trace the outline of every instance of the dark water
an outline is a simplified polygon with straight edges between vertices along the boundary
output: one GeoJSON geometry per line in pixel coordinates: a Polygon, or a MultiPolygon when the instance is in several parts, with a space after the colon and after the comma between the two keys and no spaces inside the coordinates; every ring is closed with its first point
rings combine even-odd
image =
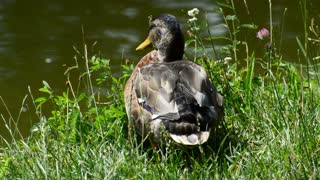
{"type": "MultiPolygon", "coordinates": [[[[51,86],[57,89],[65,89],[64,65],[70,66],[74,64],[73,56],[76,54],[73,47],[81,49],[83,44],[83,37],[82,28],[83,26],[85,41],[89,46],[97,42],[94,52],[112,60],[112,67],[114,71],[119,68],[119,64],[124,62],[124,59],[137,60],[146,52],[134,52],[135,47],[146,37],[147,19],[148,15],[156,15],[164,12],[176,15],[181,20],[182,28],[187,29],[187,11],[195,7],[202,12],[207,11],[211,30],[214,35],[223,35],[226,30],[222,28],[214,28],[214,26],[222,22],[221,16],[213,12],[217,7],[213,0],[196,1],[192,0],[173,0],[135,1],[95,0],[89,1],[19,0],[0,0],[0,95],[5,102],[5,106],[0,100],[0,135],[10,140],[10,134],[6,129],[4,121],[14,128],[14,123],[9,121],[19,119],[18,128],[24,137],[28,134],[33,123],[32,116],[34,110],[31,103],[25,104],[19,114],[23,99],[28,92],[28,85],[36,98],[39,94],[38,90],[42,85],[42,81],[46,80],[51,86]]],[[[303,31],[302,20],[298,0],[278,0],[273,3],[273,14],[274,24],[276,28],[280,25],[283,12],[287,8],[285,18],[283,38],[283,55],[288,60],[296,63],[296,47],[295,36],[301,36],[303,31]]],[[[242,0],[235,0],[238,13],[245,23],[253,22],[260,27],[269,27],[269,19],[268,0],[259,1],[251,0],[246,1],[249,7],[249,16],[242,0]]],[[[319,18],[320,3],[316,0],[308,2],[314,17],[319,18]]]]}

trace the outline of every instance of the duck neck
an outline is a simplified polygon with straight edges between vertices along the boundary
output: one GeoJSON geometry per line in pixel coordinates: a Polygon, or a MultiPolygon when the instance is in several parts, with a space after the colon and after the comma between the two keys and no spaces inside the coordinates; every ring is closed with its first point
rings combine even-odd
{"type": "Polygon", "coordinates": [[[184,38],[182,33],[180,30],[176,32],[171,36],[173,37],[171,41],[168,42],[163,48],[159,48],[158,51],[158,57],[161,62],[170,62],[179,60],[183,60],[182,59],[184,52],[184,38]]]}

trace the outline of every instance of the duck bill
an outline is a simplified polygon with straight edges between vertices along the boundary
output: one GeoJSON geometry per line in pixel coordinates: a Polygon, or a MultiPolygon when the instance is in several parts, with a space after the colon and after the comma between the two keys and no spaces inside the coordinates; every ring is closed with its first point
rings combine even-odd
{"type": "Polygon", "coordinates": [[[145,48],[151,44],[151,42],[149,38],[149,37],[137,47],[136,50],[141,50],[145,48]]]}

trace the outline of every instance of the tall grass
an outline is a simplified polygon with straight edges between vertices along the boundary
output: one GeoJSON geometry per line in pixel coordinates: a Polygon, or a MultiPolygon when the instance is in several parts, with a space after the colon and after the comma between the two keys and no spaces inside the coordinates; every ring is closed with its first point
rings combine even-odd
{"type": "MultiPolygon", "coordinates": [[[[220,59],[210,59],[208,48],[212,48],[211,40],[219,37],[202,38],[204,32],[193,28],[193,37],[187,44],[196,47],[195,61],[204,66],[217,88],[224,96],[225,119],[209,143],[193,148],[179,148],[168,145],[165,149],[156,150],[138,140],[130,130],[124,107],[123,92],[124,85],[134,65],[123,65],[121,77],[114,77],[109,65],[110,60],[95,56],[89,57],[85,48],[75,59],[75,66],[66,69],[67,88],[62,94],[55,92],[46,81],[40,90],[44,96],[35,98],[30,89],[27,98],[32,102],[39,122],[33,127],[31,135],[25,139],[16,139],[0,148],[0,178],[7,179],[142,179],[218,179],[222,178],[243,179],[320,179],[320,154],[319,81],[311,76],[305,77],[292,65],[283,61],[272,49],[266,49],[264,57],[258,57],[239,39],[241,28],[246,27],[256,30],[254,26],[244,25],[236,19],[237,14],[225,14],[220,10],[231,33],[227,38],[230,43],[216,57],[229,57],[220,59]],[[258,67],[268,73],[255,73],[258,67]],[[235,54],[244,48],[246,53],[235,54]]],[[[308,47],[310,53],[304,53],[303,59],[317,60],[319,55],[319,43],[310,43],[308,47]]],[[[314,28],[310,28],[314,36],[308,38],[315,42],[319,42],[320,31],[314,28]]],[[[225,8],[236,8],[231,4],[220,4],[225,8]]],[[[199,26],[196,22],[189,24],[190,28],[199,26]]],[[[306,46],[301,43],[301,51],[306,51],[306,46]]],[[[316,64],[308,64],[312,67],[316,64]]]]}

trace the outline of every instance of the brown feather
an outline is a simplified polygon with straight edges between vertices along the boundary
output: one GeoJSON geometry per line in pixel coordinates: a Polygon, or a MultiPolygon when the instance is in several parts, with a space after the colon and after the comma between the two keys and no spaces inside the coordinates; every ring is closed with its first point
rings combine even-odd
{"type": "Polygon", "coordinates": [[[214,129],[218,121],[222,119],[223,115],[223,97],[217,93],[215,89],[209,80],[206,73],[202,67],[190,61],[177,61],[166,63],[160,63],[155,60],[154,51],[148,54],[140,61],[126,84],[125,94],[126,108],[129,119],[133,121],[137,130],[140,135],[144,136],[148,133],[152,133],[151,140],[155,143],[160,143],[162,140],[162,132],[159,132],[161,127],[171,134],[173,139],[185,144],[190,145],[194,143],[202,143],[207,141],[208,137],[208,133],[199,133],[208,131],[209,132],[214,129]],[[182,104],[179,104],[180,99],[182,99],[182,104]],[[200,140],[194,140],[198,136],[200,140]],[[179,90],[178,86],[183,88],[179,90]]]}

